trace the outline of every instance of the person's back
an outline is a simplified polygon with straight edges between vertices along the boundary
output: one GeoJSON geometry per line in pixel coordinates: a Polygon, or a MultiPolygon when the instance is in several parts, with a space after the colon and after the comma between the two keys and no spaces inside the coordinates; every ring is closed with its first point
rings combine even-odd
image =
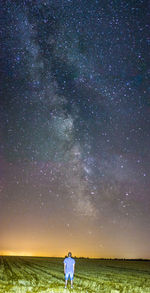
{"type": "Polygon", "coordinates": [[[72,272],[70,273],[74,272],[74,268],[73,265],[75,264],[75,260],[71,257],[67,257],[66,259],[65,257],[64,263],[66,266],[66,272],[72,272]]]}
{"type": "Polygon", "coordinates": [[[72,255],[69,251],[68,255],[69,256],[65,258],[64,261],[64,266],[65,280],[66,280],[65,283],[65,289],[67,286],[67,282],[69,277],[70,277],[71,283],[71,287],[73,287],[73,280],[75,265],[75,261],[72,257],[72,255]]]}

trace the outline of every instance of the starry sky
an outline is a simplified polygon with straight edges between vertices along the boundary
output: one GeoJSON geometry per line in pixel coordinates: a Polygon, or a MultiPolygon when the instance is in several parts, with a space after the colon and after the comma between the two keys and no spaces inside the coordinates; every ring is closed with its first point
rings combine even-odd
{"type": "Polygon", "coordinates": [[[0,66],[1,70],[0,87],[1,96],[0,103],[0,254],[36,255],[47,256],[64,256],[70,249],[74,256],[132,258],[150,258],[150,113],[150,2],[142,0],[108,0],[104,1],[90,0],[8,0],[1,1],[0,14],[1,22],[0,26],[1,48],[0,66]]]}

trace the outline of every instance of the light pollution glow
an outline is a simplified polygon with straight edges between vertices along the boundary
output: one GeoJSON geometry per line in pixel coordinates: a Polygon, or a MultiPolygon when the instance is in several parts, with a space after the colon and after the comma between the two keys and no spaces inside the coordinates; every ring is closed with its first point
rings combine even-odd
{"type": "MultiPolygon", "coordinates": [[[[59,224],[57,230],[50,233],[47,226],[47,230],[43,231],[39,225],[36,232],[34,226],[30,225],[30,234],[26,226],[21,223],[22,231],[18,231],[18,226],[15,233],[15,228],[13,228],[13,232],[7,231],[3,234],[3,240],[1,243],[0,255],[18,255],[31,256],[54,257],[64,257],[68,251],[72,251],[73,255],[79,257],[114,258],[140,258],[142,251],[144,247],[144,243],[142,244],[136,245],[136,251],[135,248],[135,243],[139,242],[139,241],[143,234],[138,234],[137,232],[133,234],[133,230],[129,227],[130,231],[120,234],[120,238],[114,231],[107,230],[108,234],[101,233],[101,240],[98,234],[97,236],[96,230],[94,234],[94,227],[86,233],[86,242],[85,237],[84,228],[86,223],[81,224],[79,229],[73,230],[71,234],[64,230],[59,230],[59,224]],[[114,233],[116,240],[113,239],[110,247],[110,242],[114,233]]],[[[142,258],[148,258],[148,251],[144,253],[142,258]]],[[[10,227],[11,230],[11,224],[10,227]]]]}

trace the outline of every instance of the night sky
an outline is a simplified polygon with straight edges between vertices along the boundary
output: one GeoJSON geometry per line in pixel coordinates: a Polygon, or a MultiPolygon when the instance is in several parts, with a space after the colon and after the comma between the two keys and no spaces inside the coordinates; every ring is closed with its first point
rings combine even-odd
{"type": "Polygon", "coordinates": [[[70,250],[74,256],[133,258],[150,258],[150,64],[150,2],[142,0],[105,0],[44,0],[1,1],[0,14],[1,21],[0,26],[1,47],[0,70],[0,190],[0,254],[36,255],[47,256],[63,256],[70,250]]]}

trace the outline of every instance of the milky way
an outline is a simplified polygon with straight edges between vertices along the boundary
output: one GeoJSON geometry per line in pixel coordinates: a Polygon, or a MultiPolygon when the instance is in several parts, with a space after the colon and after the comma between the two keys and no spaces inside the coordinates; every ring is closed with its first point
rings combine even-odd
{"type": "Polygon", "coordinates": [[[0,243],[0,252],[4,253],[24,251],[34,255],[63,255],[69,248],[76,255],[107,257],[150,257],[149,243],[150,239],[150,194],[150,175],[149,171],[150,159],[150,88],[149,84],[150,72],[150,26],[149,22],[150,8],[148,1],[109,1],[38,0],[32,1],[7,1],[1,3],[0,11],[1,19],[1,81],[0,126],[1,141],[0,156],[1,183],[0,196],[0,228],[2,232],[0,243]]]}

